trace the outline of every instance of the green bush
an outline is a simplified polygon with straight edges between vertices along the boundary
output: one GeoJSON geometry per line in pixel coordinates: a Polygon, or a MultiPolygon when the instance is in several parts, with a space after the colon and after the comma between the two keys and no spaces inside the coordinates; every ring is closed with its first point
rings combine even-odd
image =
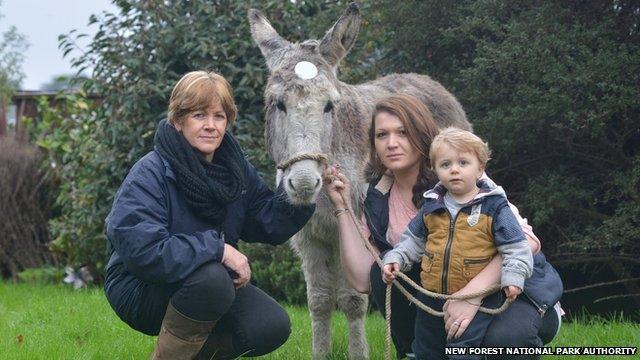
{"type": "Polygon", "coordinates": [[[64,270],[60,268],[49,266],[46,266],[38,268],[30,268],[26,269],[19,273],[17,277],[20,282],[42,285],[43,284],[60,284],[64,278],[65,274],[64,270]]]}
{"type": "Polygon", "coordinates": [[[306,289],[304,280],[304,276],[301,269],[301,262],[288,245],[274,246],[263,244],[249,244],[243,243],[239,249],[250,259],[252,274],[252,280],[255,284],[274,298],[289,304],[306,304],[306,289]]]}
{"type": "MultiPolygon", "coordinates": [[[[542,240],[544,253],[560,271],[567,288],[622,279],[634,279],[640,276],[639,244],[640,228],[640,88],[640,5],[636,2],[599,1],[595,2],[574,1],[512,2],[489,0],[455,2],[431,0],[377,4],[382,26],[393,28],[383,41],[380,68],[424,72],[439,80],[456,95],[463,105],[476,132],[487,141],[494,152],[487,172],[505,188],[510,199],[532,223],[537,234],[542,240]]],[[[619,309],[623,301],[628,309],[638,308],[640,289],[637,281],[627,281],[618,288],[598,287],[594,298],[585,290],[576,296],[582,304],[589,304],[598,298],[608,298],[602,308],[619,309]]]]}
{"type": "Polygon", "coordinates": [[[477,133],[487,141],[494,152],[487,171],[497,182],[505,187],[510,198],[532,222],[554,264],[600,261],[624,266],[618,277],[638,277],[640,265],[635,254],[639,254],[640,168],[640,62],[640,5],[636,2],[598,1],[505,2],[490,0],[453,2],[433,0],[377,4],[382,26],[392,28],[384,40],[380,67],[388,71],[395,69],[428,73],[440,81],[460,99],[477,133]]]}
{"type": "Polygon", "coordinates": [[[102,176],[104,169],[96,164],[97,157],[103,152],[104,146],[99,135],[95,130],[100,121],[95,103],[82,92],[76,94],[60,93],[55,99],[55,106],[51,105],[49,99],[43,97],[39,99],[38,107],[40,118],[30,126],[30,136],[35,143],[47,152],[46,164],[56,164],[52,170],[58,180],[57,196],[50,225],[50,229],[54,238],[50,245],[51,249],[58,253],[65,264],[71,265],[75,268],[86,265],[99,274],[108,255],[107,241],[103,231],[104,217],[100,212],[104,201],[109,201],[113,195],[106,186],[106,181],[102,176]]]}

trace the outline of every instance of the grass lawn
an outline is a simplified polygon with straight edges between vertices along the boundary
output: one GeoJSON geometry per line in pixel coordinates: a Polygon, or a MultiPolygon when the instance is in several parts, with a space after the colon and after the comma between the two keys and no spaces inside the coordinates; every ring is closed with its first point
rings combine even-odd
{"type": "MultiPolygon", "coordinates": [[[[119,320],[108,304],[101,289],[95,288],[77,291],[65,286],[17,284],[0,283],[0,359],[146,359],[153,348],[155,338],[137,333],[119,320]]],[[[640,325],[599,319],[564,324],[559,335],[550,346],[638,346],[640,342],[640,325]]],[[[292,335],[286,344],[274,353],[256,359],[311,359],[311,327],[307,309],[300,307],[287,307],[293,326],[292,335]]],[[[376,313],[367,318],[367,331],[372,359],[383,359],[384,320],[376,313]]],[[[334,337],[332,359],[347,359],[347,332],[346,321],[342,314],[335,314],[334,319],[334,337]]],[[[598,356],[549,356],[544,359],[601,359],[610,357],[598,356]]],[[[638,354],[634,357],[616,357],[623,359],[640,358],[638,354]]]]}

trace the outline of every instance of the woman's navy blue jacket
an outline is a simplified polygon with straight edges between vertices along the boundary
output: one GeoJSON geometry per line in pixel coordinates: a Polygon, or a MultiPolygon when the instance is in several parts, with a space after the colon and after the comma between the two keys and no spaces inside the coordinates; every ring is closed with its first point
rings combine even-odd
{"type": "Polygon", "coordinates": [[[274,194],[259,177],[254,167],[246,159],[244,166],[244,187],[238,200],[228,205],[226,218],[223,224],[212,224],[195,215],[188,206],[186,200],[179,192],[176,186],[176,178],[169,163],[153,150],[137,162],[130,171],[117,193],[111,211],[106,220],[107,235],[113,250],[107,269],[117,266],[121,266],[138,278],[148,283],[171,283],[183,280],[204,263],[221,261],[225,242],[235,246],[240,238],[244,241],[268,243],[274,245],[283,243],[302,228],[314,212],[315,206],[294,206],[289,203],[283,189],[279,188],[274,194]]]}

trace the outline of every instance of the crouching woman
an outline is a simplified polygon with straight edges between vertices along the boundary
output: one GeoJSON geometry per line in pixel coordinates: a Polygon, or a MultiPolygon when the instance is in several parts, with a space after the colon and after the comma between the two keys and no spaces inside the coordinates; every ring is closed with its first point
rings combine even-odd
{"type": "Polygon", "coordinates": [[[231,87],[223,77],[215,73],[197,71],[186,74],[174,87],[168,109],[168,121],[161,121],[156,130],[153,150],[135,164],[117,192],[112,209],[106,220],[107,236],[113,249],[106,271],[105,290],[109,302],[119,317],[135,330],[158,337],[152,359],[233,358],[241,355],[254,356],[269,353],[283,344],[289,336],[290,326],[288,315],[276,301],[250,283],[251,270],[247,257],[237,250],[237,240],[281,244],[302,228],[314,211],[314,206],[294,206],[288,203],[282,188],[273,193],[259,177],[255,169],[246,159],[236,140],[227,130],[237,116],[231,87]]]}

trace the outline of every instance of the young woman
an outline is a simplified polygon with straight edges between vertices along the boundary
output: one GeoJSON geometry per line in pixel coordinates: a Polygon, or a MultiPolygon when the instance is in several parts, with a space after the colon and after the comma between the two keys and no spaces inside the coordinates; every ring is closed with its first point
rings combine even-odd
{"type": "MultiPolygon", "coordinates": [[[[375,106],[369,131],[370,147],[370,158],[366,171],[369,186],[365,199],[360,227],[381,256],[398,244],[400,236],[421,205],[423,193],[437,184],[435,174],[430,170],[429,147],[438,130],[430,112],[423,103],[408,95],[398,95],[383,99],[375,106]]],[[[563,291],[559,276],[547,262],[540,251],[540,243],[525,220],[520,217],[516,208],[511,206],[534,253],[534,275],[525,282],[524,293],[532,292],[534,296],[520,295],[504,314],[496,316],[484,339],[483,346],[541,346],[551,340],[559,328],[559,318],[554,307],[563,291]]],[[[363,293],[372,292],[378,309],[384,310],[386,285],[382,281],[381,270],[361,241],[356,227],[349,216],[345,216],[343,211],[337,211],[340,229],[340,242],[342,266],[348,280],[354,288],[363,293]]],[[[412,355],[411,345],[414,337],[414,323],[416,309],[395,287],[392,292],[392,336],[399,358],[412,355]]],[[[460,336],[476,314],[481,298],[464,301],[447,301],[443,307],[445,328],[449,336],[460,336]]],[[[336,209],[343,209],[351,207],[343,201],[350,198],[349,180],[334,166],[329,166],[325,171],[325,185],[326,192],[336,209]]],[[[464,287],[454,294],[467,294],[479,291],[500,282],[502,258],[496,255],[485,268],[464,287]]],[[[413,280],[418,280],[420,265],[415,263],[408,274],[413,280]]],[[[495,186],[485,175],[484,179],[495,186]]]]}

